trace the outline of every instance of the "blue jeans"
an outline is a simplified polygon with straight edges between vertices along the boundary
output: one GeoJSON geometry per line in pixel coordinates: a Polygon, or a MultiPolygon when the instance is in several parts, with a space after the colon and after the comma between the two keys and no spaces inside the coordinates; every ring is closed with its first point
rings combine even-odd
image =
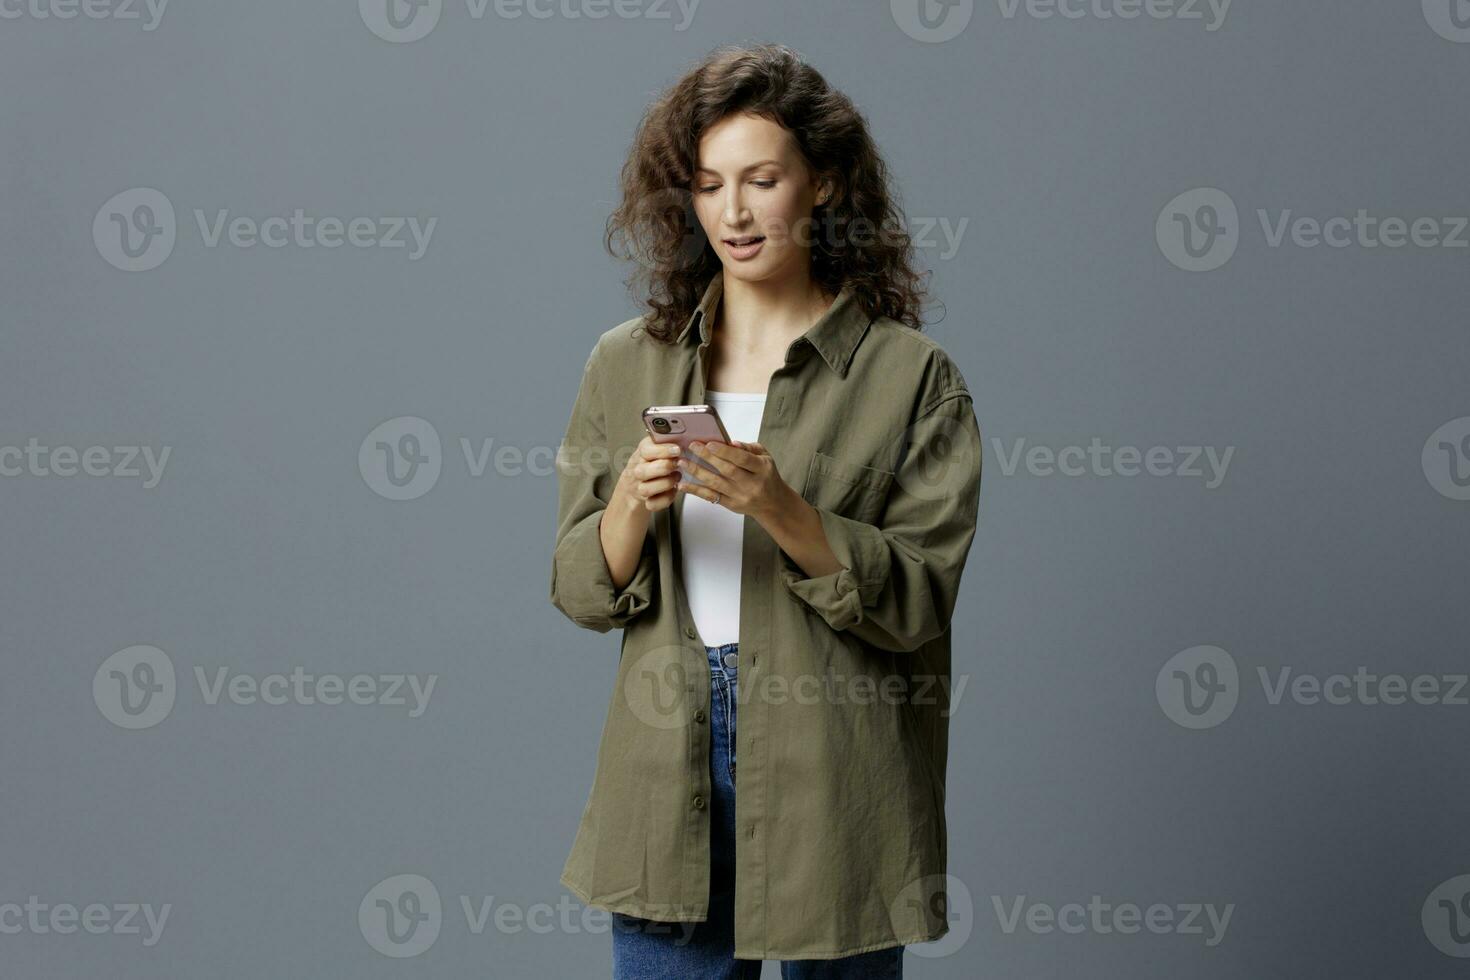
{"type": "MultiPolygon", "coordinates": [[[[711,730],[711,869],[708,919],[698,922],[658,922],[613,912],[613,980],[759,980],[762,961],[734,959],[734,919],[736,719],[738,644],[733,643],[705,647],[711,676],[710,726],[711,730]]],[[[781,980],[885,980],[902,977],[902,945],[836,959],[781,961],[781,980]]]]}

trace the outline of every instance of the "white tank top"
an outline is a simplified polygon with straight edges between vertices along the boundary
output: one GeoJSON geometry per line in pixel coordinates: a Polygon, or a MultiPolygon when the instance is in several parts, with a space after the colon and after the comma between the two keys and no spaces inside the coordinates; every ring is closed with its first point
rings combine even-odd
{"type": "MultiPolygon", "coordinates": [[[[680,530],[683,581],[692,616],[704,646],[716,646],[738,641],[744,516],[693,494],[686,494],[682,507],[680,530]]],[[[757,442],[766,398],[765,393],[735,393],[706,390],[707,402],[715,407],[730,437],[742,441],[757,442]]],[[[696,467],[695,479],[703,467],[696,467]]]]}

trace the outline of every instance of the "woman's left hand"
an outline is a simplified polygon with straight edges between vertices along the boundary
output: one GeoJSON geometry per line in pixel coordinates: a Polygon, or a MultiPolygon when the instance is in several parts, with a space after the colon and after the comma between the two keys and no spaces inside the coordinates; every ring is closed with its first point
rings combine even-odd
{"type": "Polygon", "coordinates": [[[760,443],[735,441],[730,444],[691,442],[688,450],[705,465],[696,463],[686,457],[680,459],[679,469],[700,481],[701,485],[682,479],[677,486],[677,491],[691,493],[740,514],[749,516],[761,523],[790,505],[795,492],[781,477],[769,452],[760,443]]]}

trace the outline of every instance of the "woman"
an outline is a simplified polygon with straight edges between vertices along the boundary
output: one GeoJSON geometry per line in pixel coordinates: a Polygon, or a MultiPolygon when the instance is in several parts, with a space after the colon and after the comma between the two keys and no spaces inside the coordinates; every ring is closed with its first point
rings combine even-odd
{"type": "Polygon", "coordinates": [[[637,132],[608,234],[647,260],[640,275],[649,312],[602,334],[589,357],[559,458],[559,509],[550,600],[579,626],[624,632],[617,681],[602,734],[595,778],[561,881],[585,902],[613,912],[615,978],[757,978],[763,958],[782,960],[782,977],[899,977],[904,945],[945,935],[945,798],[951,614],[976,522],[980,437],[966,381],[939,345],[919,332],[920,289],[881,160],[857,109],[787,47],[719,48],[652,105],[637,132]],[[687,456],[644,435],[640,413],[646,405],[714,404],[732,442],[691,445],[687,456]]]}

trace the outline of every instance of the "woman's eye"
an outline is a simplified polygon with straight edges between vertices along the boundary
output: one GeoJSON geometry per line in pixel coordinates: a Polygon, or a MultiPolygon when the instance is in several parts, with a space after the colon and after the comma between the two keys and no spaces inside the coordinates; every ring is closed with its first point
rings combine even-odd
{"type": "MultiPolygon", "coordinates": [[[[752,181],[754,185],[762,189],[770,189],[774,187],[777,182],[773,179],[764,179],[752,181]]],[[[720,185],[704,185],[696,187],[696,193],[707,195],[720,189],[720,185]]]]}

